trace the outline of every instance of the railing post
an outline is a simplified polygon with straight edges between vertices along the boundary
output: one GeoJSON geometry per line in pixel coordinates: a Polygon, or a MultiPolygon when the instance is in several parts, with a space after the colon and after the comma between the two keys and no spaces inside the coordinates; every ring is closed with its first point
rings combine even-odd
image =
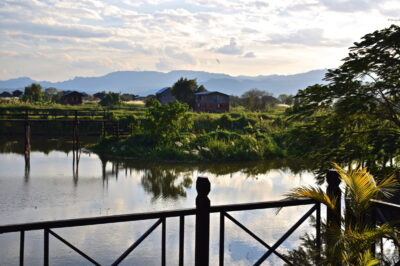
{"type": "Polygon", "coordinates": [[[196,183],[196,189],[198,194],[196,198],[196,205],[197,211],[196,215],[195,238],[195,266],[209,266],[209,236],[210,214],[210,201],[208,197],[208,192],[209,194],[211,186],[207,177],[198,177],[196,183]]]}
{"type": "Polygon", "coordinates": [[[30,142],[31,134],[31,129],[30,125],[29,118],[28,110],[26,110],[25,117],[25,157],[29,157],[30,156],[31,146],[30,142]]]}
{"type": "Polygon", "coordinates": [[[46,228],[44,230],[44,261],[43,265],[45,266],[49,266],[49,230],[50,229],[46,228]]]}
{"type": "Polygon", "coordinates": [[[26,181],[29,177],[30,167],[30,162],[31,142],[31,126],[29,120],[29,116],[28,109],[26,109],[25,112],[25,139],[24,151],[25,165],[25,179],[26,181]]]}
{"type": "Polygon", "coordinates": [[[321,249],[322,245],[321,236],[321,203],[318,202],[317,204],[316,217],[316,265],[320,265],[321,261],[321,249]]]}
{"type": "Polygon", "coordinates": [[[25,231],[21,231],[20,234],[20,264],[18,265],[23,266],[24,264],[24,254],[25,238],[25,231]]]}
{"type": "MultiPolygon", "coordinates": [[[[327,231],[331,230],[330,228],[341,228],[341,190],[339,186],[341,182],[338,172],[335,170],[328,170],[326,178],[328,185],[326,191],[329,197],[336,200],[336,206],[335,210],[330,210],[332,209],[327,208],[327,231]]],[[[328,251],[329,247],[334,247],[334,240],[329,232],[326,236],[326,246],[328,251]]],[[[338,261],[336,265],[340,265],[340,261],[338,261]]]]}
{"type": "Polygon", "coordinates": [[[119,120],[117,120],[117,135],[116,133],[118,139],[119,137],[120,131],[119,133],[120,129],[119,124],[119,120]]]}

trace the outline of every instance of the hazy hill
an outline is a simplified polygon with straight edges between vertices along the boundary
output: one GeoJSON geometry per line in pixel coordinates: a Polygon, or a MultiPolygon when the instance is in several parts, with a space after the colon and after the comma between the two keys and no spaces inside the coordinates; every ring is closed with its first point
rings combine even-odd
{"type": "Polygon", "coordinates": [[[59,82],[35,81],[27,77],[25,77],[0,81],[0,89],[21,89],[33,82],[38,82],[44,87],[55,87],[61,90],[76,90],[86,92],[91,94],[102,90],[145,95],[151,94],[161,88],[173,85],[180,77],[184,77],[192,79],[197,78],[198,83],[203,85],[209,90],[217,90],[229,94],[239,95],[248,90],[254,88],[271,92],[276,96],[283,93],[290,94],[294,94],[299,90],[316,83],[321,83],[326,70],[317,70],[291,75],[275,75],[257,76],[253,77],[249,76],[236,76],[198,71],[182,71],[179,70],[166,73],[153,71],[123,71],[113,72],[103,76],[97,77],[77,77],[70,80],[59,82]]]}

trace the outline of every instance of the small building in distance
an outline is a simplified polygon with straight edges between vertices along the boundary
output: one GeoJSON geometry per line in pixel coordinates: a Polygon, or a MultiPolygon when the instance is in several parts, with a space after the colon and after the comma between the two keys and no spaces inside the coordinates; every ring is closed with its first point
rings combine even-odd
{"type": "Polygon", "coordinates": [[[170,87],[168,87],[161,89],[155,93],[157,100],[162,104],[167,104],[172,102],[176,100],[175,96],[172,93],[172,91],[170,87]]]}
{"type": "Polygon", "coordinates": [[[13,97],[12,94],[6,91],[5,91],[1,93],[0,94],[0,98],[9,98],[13,97]]]}
{"type": "Polygon", "coordinates": [[[18,97],[18,98],[22,96],[23,94],[24,93],[20,90],[16,90],[12,92],[13,97],[18,97]]]}
{"type": "Polygon", "coordinates": [[[74,105],[78,105],[82,104],[82,97],[86,95],[85,94],[75,91],[65,91],[62,96],[61,99],[61,103],[64,104],[74,105]]]}
{"type": "Polygon", "coordinates": [[[214,91],[212,92],[201,92],[195,93],[195,111],[200,112],[210,112],[219,113],[228,112],[229,110],[229,95],[220,92],[214,91]]]}
{"type": "Polygon", "coordinates": [[[103,91],[104,92],[98,92],[94,94],[93,93],[93,97],[94,97],[96,101],[99,101],[105,98],[107,94],[107,93],[103,91]]]}

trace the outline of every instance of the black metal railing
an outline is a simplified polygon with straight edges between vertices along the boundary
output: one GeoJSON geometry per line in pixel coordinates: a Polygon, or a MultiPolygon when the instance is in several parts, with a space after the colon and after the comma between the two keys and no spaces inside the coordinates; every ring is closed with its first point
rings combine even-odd
{"type": "MultiPolygon", "coordinates": [[[[316,248],[320,251],[321,239],[320,225],[321,223],[321,208],[320,203],[313,200],[305,199],[288,200],[226,205],[210,206],[210,201],[207,196],[210,190],[210,184],[207,178],[199,177],[196,183],[196,187],[198,194],[196,201],[196,208],[154,212],[117,215],[86,218],[40,222],[0,226],[0,234],[16,232],[20,232],[20,265],[24,265],[25,232],[35,230],[43,230],[44,234],[44,265],[49,265],[49,239],[50,235],[57,239],[76,252],[88,261],[95,265],[101,264],[86,254],[55,232],[53,229],[83,226],[156,219],[155,223],[124,252],[111,264],[116,266],[123,261],[136,247],[159,226],[161,225],[161,265],[166,265],[166,226],[167,218],[179,217],[179,265],[184,265],[184,237],[185,217],[195,215],[196,219],[195,242],[195,265],[201,266],[209,264],[209,236],[210,214],[215,213],[219,213],[220,217],[219,250],[219,264],[224,266],[225,218],[231,221],[260,243],[266,248],[266,252],[260,257],[254,265],[259,265],[263,262],[273,253],[289,265],[293,265],[285,256],[276,250],[303,222],[315,212],[316,214],[316,248]],[[268,244],[236,219],[231,216],[228,212],[244,211],[262,209],[281,208],[293,206],[302,206],[304,205],[312,205],[312,207],[287,231],[272,245],[268,244]]],[[[319,251],[315,259],[317,263],[320,259],[319,251]]]]}
{"type": "Polygon", "coordinates": [[[77,116],[81,121],[102,120],[110,120],[111,115],[108,109],[94,109],[82,108],[74,110],[75,109],[59,109],[51,108],[53,109],[37,108],[0,108],[0,120],[11,121],[23,121],[28,119],[32,121],[39,120],[45,120],[49,121],[53,120],[60,121],[73,121],[77,116]]]}

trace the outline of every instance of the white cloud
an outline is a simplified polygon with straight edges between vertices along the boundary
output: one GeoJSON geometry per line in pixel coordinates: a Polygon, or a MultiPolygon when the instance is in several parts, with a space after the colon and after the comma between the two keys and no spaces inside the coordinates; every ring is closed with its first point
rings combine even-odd
{"type": "Polygon", "coordinates": [[[235,38],[231,38],[229,44],[224,45],[218,48],[212,50],[218,53],[234,55],[242,54],[244,49],[243,47],[238,44],[235,38]]]}
{"type": "Polygon", "coordinates": [[[347,52],[345,48],[365,34],[390,25],[389,19],[394,17],[399,9],[398,3],[394,0],[373,1],[367,0],[343,0],[332,2],[324,0],[273,1],[221,0],[124,0],[120,1],[108,0],[84,0],[80,1],[64,0],[2,0],[0,4],[0,50],[9,52],[0,62],[0,69],[6,69],[9,75],[16,77],[21,75],[39,79],[54,80],[73,78],[83,72],[99,75],[114,69],[185,69],[221,72],[236,75],[244,74],[251,75],[280,73],[287,74],[338,65],[347,52]],[[58,71],[48,71],[49,67],[39,64],[29,56],[24,57],[20,55],[39,55],[37,54],[51,55],[51,59],[42,59],[58,71]],[[89,62],[77,66],[64,54],[67,54],[78,62],[89,62]],[[216,64],[215,57],[222,63],[216,64]],[[250,65],[248,58],[252,58],[250,65]]]}
{"type": "Polygon", "coordinates": [[[156,69],[162,71],[169,71],[174,69],[174,66],[172,62],[165,58],[160,58],[158,62],[156,64],[156,69]]]}
{"type": "Polygon", "coordinates": [[[255,58],[256,56],[254,52],[248,52],[243,56],[246,58],[255,58]]]}
{"type": "Polygon", "coordinates": [[[8,29],[13,31],[22,32],[39,35],[56,36],[74,37],[83,38],[97,38],[110,37],[113,33],[109,30],[93,26],[83,25],[65,24],[52,21],[39,21],[37,22],[32,22],[28,24],[21,22],[3,22],[2,25],[8,29]]]}
{"type": "Polygon", "coordinates": [[[295,32],[286,34],[270,34],[268,42],[274,44],[293,44],[305,46],[339,46],[343,47],[345,44],[349,44],[349,40],[336,38],[334,39],[328,39],[324,37],[324,33],[323,29],[317,28],[310,28],[308,29],[301,29],[295,32]]]}
{"type": "Polygon", "coordinates": [[[165,54],[172,58],[176,59],[188,64],[195,65],[197,63],[194,57],[193,58],[190,54],[183,52],[182,53],[178,47],[170,47],[170,46],[165,48],[165,54]]]}
{"type": "Polygon", "coordinates": [[[328,0],[322,0],[321,3],[326,7],[331,10],[342,12],[349,12],[366,11],[370,10],[375,7],[379,5],[379,1],[369,0],[338,0],[334,1],[328,0]]]}

